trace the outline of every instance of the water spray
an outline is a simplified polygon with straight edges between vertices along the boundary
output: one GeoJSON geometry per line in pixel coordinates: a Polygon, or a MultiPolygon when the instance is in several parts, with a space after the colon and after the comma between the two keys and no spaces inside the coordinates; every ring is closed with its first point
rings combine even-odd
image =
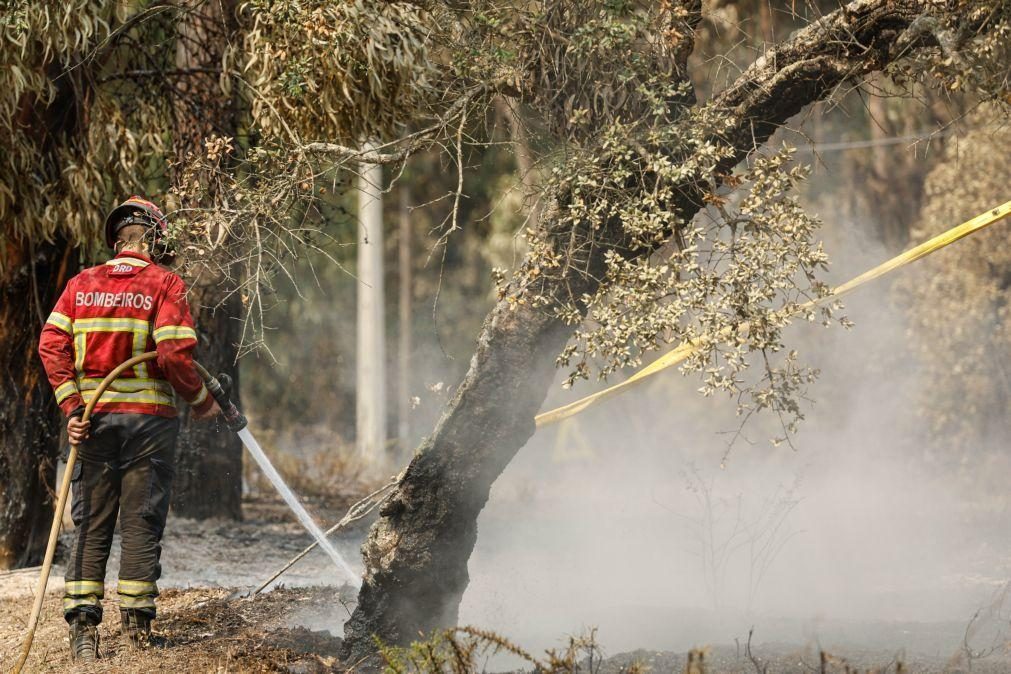
{"type": "Polygon", "coordinates": [[[249,430],[247,420],[230,399],[229,392],[231,381],[227,375],[212,376],[201,364],[194,362],[195,367],[207,386],[209,392],[218,403],[222,411],[222,415],[229,430],[237,434],[261,469],[303,526],[354,586],[358,589],[361,584],[357,575],[343,557],[329,541],[324,533],[312,518],[275,468],[249,430]]]}

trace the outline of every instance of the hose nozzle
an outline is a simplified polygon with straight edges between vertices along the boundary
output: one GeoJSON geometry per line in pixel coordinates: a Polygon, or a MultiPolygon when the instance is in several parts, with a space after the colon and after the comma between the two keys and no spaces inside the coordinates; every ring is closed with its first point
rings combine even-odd
{"type": "Polygon", "coordinates": [[[242,414],[231,400],[229,394],[232,387],[232,381],[229,375],[222,373],[215,377],[206,370],[195,363],[199,373],[204,380],[207,390],[217,402],[222,411],[226,426],[233,432],[237,432],[245,428],[248,423],[246,417],[242,414]]]}

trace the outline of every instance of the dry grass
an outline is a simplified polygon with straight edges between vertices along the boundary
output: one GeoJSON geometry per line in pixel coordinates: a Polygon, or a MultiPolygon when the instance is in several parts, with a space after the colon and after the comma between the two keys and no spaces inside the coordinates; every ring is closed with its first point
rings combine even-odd
{"type": "MultiPolygon", "coordinates": [[[[581,637],[570,637],[565,648],[547,650],[542,656],[536,657],[511,640],[493,631],[472,627],[458,627],[437,633],[429,639],[416,642],[407,648],[380,646],[380,654],[387,673],[392,674],[467,674],[487,671],[487,659],[497,654],[509,654],[522,661],[524,670],[528,668],[539,674],[557,674],[574,673],[598,674],[604,663],[604,657],[596,638],[596,629],[581,637]]],[[[640,674],[645,671],[637,660],[617,669],[621,674],[640,674]]]]}
{"type": "MultiPolygon", "coordinates": [[[[231,589],[206,589],[165,590],[159,601],[160,620],[155,624],[156,634],[164,639],[164,647],[150,649],[138,655],[121,648],[118,611],[113,601],[106,601],[106,620],[100,627],[102,661],[93,665],[74,667],[71,671],[83,673],[145,674],[149,672],[289,672],[294,667],[303,672],[325,672],[335,664],[339,640],[326,633],[285,627],[286,619],[296,611],[313,610],[331,612],[339,599],[335,588],[282,589],[248,600],[231,597],[231,589]]],[[[59,597],[51,593],[47,599],[32,653],[25,671],[34,674],[68,671],[71,667],[66,625],[60,616],[59,597]]],[[[23,630],[22,624],[0,620],[0,661],[10,663],[17,652],[23,630]]],[[[8,617],[19,614],[23,610],[24,598],[0,600],[0,612],[8,617]]]]}

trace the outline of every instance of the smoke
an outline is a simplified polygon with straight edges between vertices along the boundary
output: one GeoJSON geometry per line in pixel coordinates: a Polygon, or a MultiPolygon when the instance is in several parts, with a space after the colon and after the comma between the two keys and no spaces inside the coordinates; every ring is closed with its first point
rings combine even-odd
{"type": "MultiPolygon", "coordinates": [[[[461,622],[499,631],[530,649],[556,647],[564,636],[599,627],[598,640],[612,653],[639,648],[677,650],[744,639],[751,624],[763,639],[836,648],[874,648],[946,655],[959,649],[967,621],[1011,575],[1007,498],[981,487],[994,482],[968,468],[958,480],[926,450],[943,451],[945,438],[929,438],[915,408],[922,389],[943,383],[921,380],[908,353],[904,315],[885,281],[848,298],[846,314],[857,323],[853,331],[807,324],[792,326],[788,337],[806,362],[823,370],[794,447],[772,447],[766,440],[780,433],[773,418],[750,423],[728,452],[728,444],[740,422],[730,401],[701,399],[697,380],[669,371],[629,393],[599,405],[568,423],[540,430],[501,476],[479,521],[479,539],[469,567],[471,580],[461,611],[461,622]]],[[[842,281],[889,257],[854,225],[831,228],[835,281],[842,281]]]]}
{"type": "MultiPolygon", "coordinates": [[[[925,380],[911,353],[906,311],[884,279],[848,297],[846,315],[857,324],[853,331],[804,323],[793,326],[786,337],[805,363],[822,369],[794,446],[772,447],[766,439],[782,434],[776,419],[767,415],[750,422],[728,450],[740,423],[732,401],[701,398],[698,380],[670,371],[563,424],[539,430],[498,479],[480,519],[477,545],[469,564],[470,582],[461,607],[460,622],[498,631],[532,651],[560,645],[565,636],[598,627],[597,639],[611,653],[639,649],[684,651],[696,645],[742,643],[753,625],[759,639],[801,646],[817,644],[838,653],[869,650],[946,656],[960,648],[968,621],[1011,576],[1010,506],[1005,479],[969,461],[953,469],[945,437],[933,437],[917,408],[923,392],[945,386],[945,381],[925,380]]],[[[458,301],[459,313],[416,329],[413,382],[420,404],[411,420],[415,434],[430,429],[463,371],[485,306],[458,301]]],[[[831,283],[842,282],[890,257],[866,222],[845,222],[829,211],[824,235],[833,263],[831,283]]],[[[547,407],[591,392],[585,384],[566,396],[556,385],[547,407]]],[[[998,437],[979,450],[1007,452],[1008,438],[998,437]]],[[[321,621],[337,634],[344,610],[321,621]]],[[[825,191],[832,200],[844,189],[836,184],[825,191]]]]}

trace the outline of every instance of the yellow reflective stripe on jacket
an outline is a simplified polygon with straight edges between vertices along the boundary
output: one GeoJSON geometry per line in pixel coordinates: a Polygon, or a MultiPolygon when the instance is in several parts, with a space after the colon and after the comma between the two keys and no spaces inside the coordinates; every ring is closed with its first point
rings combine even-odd
{"type": "Polygon", "coordinates": [[[58,328],[68,334],[73,334],[72,320],[67,316],[58,312],[53,311],[48,318],[46,322],[58,328]]]}
{"type": "Polygon", "coordinates": [[[201,384],[201,388],[196,397],[192,400],[188,401],[188,404],[193,407],[197,407],[203,403],[206,399],[209,393],[209,392],[205,385],[201,384]]]}
{"type": "Polygon", "coordinates": [[[73,581],[66,581],[65,586],[65,596],[92,595],[99,597],[104,597],[104,582],[100,581],[86,580],[77,580],[73,581]]]}
{"type": "Polygon", "coordinates": [[[156,582],[152,581],[125,580],[119,579],[117,591],[120,596],[124,595],[136,597],[147,595],[157,596],[159,594],[156,582]]]}
{"type": "Polygon", "coordinates": [[[120,264],[127,264],[133,266],[145,267],[149,264],[147,261],[135,258],[125,257],[119,257],[108,260],[105,264],[110,266],[114,266],[120,264]]]}
{"type": "MultiPolygon", "coordinates": [[[[142,331],[135,331],[133,335],[132,353],[132,357],[138,357],[146,351],[149,334],[148,330],[142,331]]],[[[147,362],[141,362],[134,366],[135,374],[140,378],[144,378],[148,377],[147,362]]]]}
{"type": "Polygon", "coordinates": [[[79,373],[83,371],[87,345],[87,333],[82,331],[74,333],[75,364],[75,371],[79,373]]]}
{"type": "Polygon", "coordinates": [[[73,321],[73,333],[102,332],[150,332],[150,325],[149,321],[142,319],[115,317],[104,318],[103,317],[80,319],[73,321]]]}
{"type": "MultiPolygon", "coordinates": [[[[124,393],[131,393],[142,392],[151,390],[168,395],[172,395],[173,391],[170,384],[165,380],[145,378],[118,378],[112,382],[108,390],[124,393]]],[[[84,391],[96,390],[103,379],[95,377],[85,377],[77,379],[79,390],[84,391]]]]}
{"type": "Polygon", "coordinates": [[[174,325],[163,326],[154,330],[153,337],[156,344],[166,340],[175,339],[196,339],[196,333],[194,328],[188,326],[174,325]]]}
{"type": "Polygon", "coordinates": [[[78,393],[78,388],[76,382],[72,381],[68,381],[58,386],[55,390],[55,395],[58,405],[69,397],[78,393]]]}
{"type": "MultiPolygon", "coordinates": [[[[132,393],[128,392],[120,392],[107,390],[102,395],[99,402],[103,404],[114,403],[154,404],[175,407],[174,399],[170,396],[152,390],[136,392],[132,393]]],[[[82,391],[82,396],[86,404],[94,397],[93,391],[82,391]]]]}

